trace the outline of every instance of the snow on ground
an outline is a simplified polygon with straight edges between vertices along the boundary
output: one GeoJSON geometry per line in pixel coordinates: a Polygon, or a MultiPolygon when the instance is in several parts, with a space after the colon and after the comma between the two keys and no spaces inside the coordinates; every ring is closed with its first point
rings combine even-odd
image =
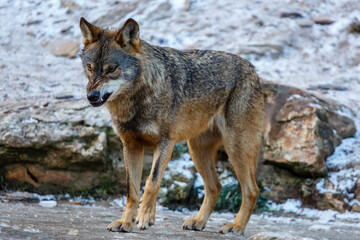
{"type": "Polygon", "coordinates": [[[360,213],[349,212],[341,213],[337,211],[331,210],[319,210],[307,208],[301,208],[302,204],[301,200],[292,199],[288,199],[285,203],[281,204],[277,204],[270,201],[268,202],[268,206],[270,211],[282,211],[286,213],[293,213],[302,216],[306,218],[313,219],[320,223],[326,223],[333,222],[336,220],[340,220],[348,222],[359,223],[360,221],[360,213]]]}

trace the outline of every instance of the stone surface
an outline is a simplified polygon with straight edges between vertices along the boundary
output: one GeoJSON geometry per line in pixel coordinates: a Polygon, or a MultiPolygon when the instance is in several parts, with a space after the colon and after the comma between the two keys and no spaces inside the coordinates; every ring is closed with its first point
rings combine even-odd
{"type": "Polygon", "coordinates": [[[39,199],[35,194],[27,192],[22,192],[16,191],[18,192],[12,192],[6,193],[4,199],[8,200],[9,201],[20,202],[18,201],[30,202],[34,203],[39,202],[39,199]]]}
{"type": "Polygon", "coordinates": [[[324,25],[328,25],[333,23],[336,21],[331,18],[325,16],[321,16],[319,17],[314,17],[313,20],[316,24],[324,25]]]}
{"type": "Polygon", "coordinates": [[[204,231],[190,231],[182,229],[182,223],[194,213],[167,210],[158,206],[155,224],[149,230],[141,231],[134,227],[134,233],[119,233],[106,231],[107,224],[120,217],[123,211],[121,207],[111,206],[111,202],[107,201],[95,202],[91,205],[82,206],[70,204],[66,201],[58,201],[55,207],[43,207],[39,204],[19,203],[5,203],[0,201],[0,238],[5,240],[12,239],[175,239],[239,239],[244,240],[249,239],[330,239],[353,240],[355,236],[360,235],[360,228],[358,224],[344,221],[337,219],[333,222],[324,223],[321,219],[317,220],[302,219],[298,217],[282,215],[270,216],[252,214],[244,235],[240,237],[232,233],[224,235],[218,232],[222,225],[233,221],[235,214],[225,213],[212,213],[204,231]]]}
{"type": "Polygon", "coordinates": [[[303,237],[301,237],[287,233],[271,232],[261,232],[250,237],[249,240],[314,240],[313,238],[303,237]]]}
{"type": "Polygon", "coordinates": [[[351,209],[351,210],[355,212],[359,212],[360,214],[360,205],[358,204],[354,204],[351,209]]]}
{"type": "Polygon", "coordinates": [[[54,41],[47,45],[47,47],[52,54],[56,56],[60,56],[70,58],[75,58],[77,54],[79,51],[80,46],[79,42],[75,41],[64,41],[58,40],[60,41],[54,41]]]}
{"type": "Polygon", "coordinates": [[[355,185],[354,193],[355,195],[355,199],[360,202],[360,177],[359,177],[356,182],[355,185]]]}
{"type": "MultiPolygon", "coordinates": [[[[0,111],[0,188],[14,188],[15,179],[10,182],[4,179],[5,169],[14,169],[21,180],[16,187],[26,190],[30,185],[37,191],[46,184],[41,182],[48,173],[57,175],[48,180],[57,183],[63,183],[60,179],[66,176],[70,179],[80,176],[77,182],[89,181],[96,190],[112,192],[112,188],[123,188],[125,180],[120,141],[113,135],[104,109],[92,109],[80,98],[84,98],[85,81],[80,59],[76,57],[72,59],[53,56],[45,46],[58,41],[81,41],[81,33],[77,24],[81,16],[86,16],[89,21],[105,27],[119,28],[127,17],[134,17],[140,24],[141,38],[153,44],[181,49],[197,48],[227,51],[248,58],[256,67],[261,77],[305,89],[313,85],[322,87],[310,91],[336,100],[359,112],[358,92],[360,88],[359,79],[359,41],[355,36],[358,32],[358,27],[347,28],[353,19],[358,1],[352,1],[353,8],[344,7],[344,1],[325,2],[320,9],[313,0],[292,1],[287,4],[286,13],[299,12],[304,19],[279,18],[279,14],[285,11],[281,2],[270,4],[266,1],[255,1],[250,4],[246,1],[210,1],[206,5],[200,1],[81,1],[63,0],[58,2],[46,1],[6,1],[0,9],[0,18],[4,23],[0,34],[2,55],[7,57],[0,58],[1,87],[6,90],[1,96],[0,111]],[[315,16],[329,16],[340,21],[332,26],[320,26],[309,20],[315,16]],[[105,176],[100,183],[85,176],[95,171],[102,171],[104,175],[93,174],[94,177],[105,176]],[[106,154],[89,147],[94,141],[106,154]],[[98,137],[102,133],[106,133],[106,142],[98,137]]],[[[263,171],[258,171],[258,179],[268,191],[262,190],[272,199],[283,201],[290,197],[309,199],[307,205],[316,206],[316,202],[326,198],[321,195],[311,198],[316,190],[313,183],[318,174],[313,173],[313,166],[306,164],[295,167],[293,163],[279,164],[269,161],[264,164],[260,161],[263,171]]],[[[345,124],[342,118],[339,124],[335,124],[330,112],[326,111],[334,136],[349,137],[355,130],[353,123],[345,124]]],[[[353,159],[358,158],[358,143],[347,150],[346,155],[353,159]]],[[[299,135],[313,132],[297,129],[299,135]]],[[[48,190],[55,191],[60,185],[53,185],[48,190]]],[[[72,191],[64,180],[66,191],[72,191]]],[[[319,123],[324,123],[316,118],[311,118],[319,123]]],[[[225,167],[225,162],[221,162],[219,167],[225,167]]],[[[151,163],[150,152],[146,157],[151,163]]],[[[313,163],[321,166],[321,160],[313,163]]],[[[360,176],[355,174],[351,182],[360,176]]],[[[359,122],[359,116],[352,117],[359,122]]],[[[80,190],[85,192],[93,189],[80,190]]]]}
{"type": "MultiPolygon", "coordinates": [[[[112,130],[109,114],[105,108],[94,109],[84,100],[73,97],[55,97],[50,99],[39,99],[35,105],[26,101],[0,107],[0,165],[8,188],[12,189],[21,187],[29,190],[58,193],[64,191],[75,193],[100,191],[125,192],[125,172],[121,142],[112,130]]],[[[265,145],[259,167],[258,180],[261,186],[273,189],[266,196],[273,200],[282,202],[291,197],[302,197],[306,191],[299,191],[298,187],[305,182],[304,176],[321,176],[326,173],[325,160],[344,137],[354,135],[355,127],[351,119],[338,114],[336,110],[343,107],[334,103],[328,103],[295,88],[263,81],[263,86],[267,104],[267,118],[264,137],[265,145]]],[[[174,207],[184,204],[198,204],[194,190],[195,170],[191,164],[191,168],[178,173],[171,173],[163,179],[164,201],[174,207]]],[[[146,151],[144,173],[145,177],[149,172],[152,161],[151,151],[146,151]]],[[[342,207],[335,200],[329,205],[342,212],[342,207]]],[[[60,92],[57,96],[67,96],[66,92],[60,92]]]]}
{"type": "Polygon", "coordinates": [[[307,176],[324,176],[327,171],[325,164],[325,159],[334,152],[335,147],[339,145],[343,137],[348,137],[354,135],[356,130],[354,122],[346,116],[341,116],[335,111],[343,107],[343,106],[326,102],[299,89],[281,85],[274,85],[268,82],[263,82],[263,87],[266,98],[266,118],[264,138],[265,145],[263,158],[266,163],[275,164],[282,167],[286,167],[297,174],[307,176]]]}
{"type": "Polygon", "coordinates": [[[238,54],[240,54],[244,56],[253,55],[257,56],[258,57],[264,56],[267,54],[275,58],[279,57],[282,53],[283,49],[281,45],[275,44],[251,44],[247,45],[243,45],[239,46],[239,49],[238,54]]]}

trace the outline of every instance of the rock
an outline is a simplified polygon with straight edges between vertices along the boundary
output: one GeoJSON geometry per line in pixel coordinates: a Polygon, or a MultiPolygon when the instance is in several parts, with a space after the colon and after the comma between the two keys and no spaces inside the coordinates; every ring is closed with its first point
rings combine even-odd
{"type": "Polygon", "coordinates": [[[342,213],[345,212],[344,206],[344,202],[336,198],[336,196],[339,198],[343,198],[338,194],[334,194],[330,192],[328,192],[319,197],[322,199],[319,199],[316,203],[317,208],[322,210],[326,210],[330,209],[338,211],[342,213]]]}
{"type": "Polygon", "coordinates": [[[249,240],[313,240],[313,238],[295,236],[286,232],[281,232],[283,233],[277,232],[260,232],[262,233],[258,233],[250,237],[249,240]]]}
{"type": "MultiPolygon", "coordinates": [[[[277,203],[283,203],[287,201],[287,199],[298,199],[303,197],[303,191],[302,186],[305,185],[306,179],[296,176],[290,171],[286,169],[280,168],[276,166],[263,163],[263,160],[260,160],[257,171],[257,175],[256,179],[261,190],[261,195],[265,196],[267,199],[277,203]]],[[[312,194],[311,192],[308,194],[312,194]]]]}
{"type": "Polygon", "coordinates": [[[360,202],[360,177],[359,177],[356,182],[355,185],[354,193],[355,195],[355,199],[360,202]]]}
{"type": "Polygon", "coordinates": [[[351,33],[355,34],[359,34],[360,32],[360,21],[358,19],[354,19],[352,23],[349,25],[348,30],[351,33]]]}
{"type": "Polygon", "coordinates": [[[5,198],[10,201],[17,201],[34,202],[39,202],[39,198],[32,193],[26,192],[21,192],[18,191],[14,192],[10,192],[5,194],[5,198]]]}
{"type": "MultiPolygon", "coordinates": [[[[122,144],[111,127],[110,115],[105,108],[93,109],[84,99],[70,98],[67,91],[54,94],[54,98],[38,99],[36,104],[25,100],[0,106],[0,168],[9,189],[15,189],[21,186],[37,192],[69,192],[73,193],[85,191],[94,192],[125,192],[125,167],[122,158],[122,144]]],[[[265,130],[265,145],[263,157],[259,165],[258,181],[270,191],[266,191],[266,196],[273,200],[284,201],[288,198],[298,198],[311,191],[301,186],[305,185],[306,180],[303,176],[320,176],[326,174],[325,160],[340,142],[341,138],[350,136],[356,131],[352,120],[338,113],[349,109],[333,103],[328,103],[298,89],[263,81],[263,86],[267,103],[267,118],[265,130]]],[[[201,201],[198,194],[201,190],[194,187],[196,177],[192,161],[183,159],[184,168],[179,172],[168,170],[163,181],[162,189],[166,192],[159,198],[176,208],[181,204],[196,205],[201,201]]],[[[144,176],[148,175],[152,162],[152,152],[147,150],[144,159],[144,176]]],[[[174,153],[178,152],[177,159],[188,149],[182,145],[174,153]]],[[[333,202],[334,208],[340,209],[338,203],[333,202]]],[[[173,161],[169,165],[170,170],[173,161]]]]}
{"type": "Polygon", "coordinates": [[[274,58],[278,58],[282,53],[283,49],[282,50],[282,45],[272,44],[249,44],[247,45],[241,45],[240,44],[239,49],[237,54],[242,55],[255,55],[259,57],[265,56],[267,54],[274,58]]]}
{"type": "Polygon", "coordinates": [[[52,42],[51,43],[47,45],[47,47],[52,54],[56,56],[60,56],[70,58],[75,58],[77,54],[79,51],[80,46],[79,42],[75,41],[63,41],[60,40],[52,42]]]}
{"type": "Polygon", "coordinates": [[[332,127],[336,132],[337,136],[338,135],[343,139],[347,138],[352,137],[354,136],[356,132],[356,128],[354,124],[353,120],[347,117],[336,113],[331,111],[328,112],[329,122],[332,127]]]}
{"type": "Polygon", "coordinates": [[[287,87],[288,86],[274,84],[264,81],[262,85],[266,96],[266,118],[264,138],[265,144],[264,153],[263,157],[266,163],[274,164],[289,169],[297,174],[305,176],[324,176],[327,171],[325,164],[326,158],[332,154],[336,146],[340,144],[342,136],[346,136],[356,133],[347,128],[355,129],[355,125],[353,121],[345,116],[339,117],[335,109],[341,108],[342,106],[330,104],[311,95],[299,89],[287,87]],[[341,134],[336,133],[338,129],[341,134]]]}
{"type": "Polygon", "coordinates": [[[40,24],[42,21],[43,20],[29,20],[26,25],[27,25],[27,26],[40,24]]]}
{"type": "Polygon", "coordinates": [[[297,12],[284,12],[280,14],[280,17],[283,18],[293,18],[291,19],[299,18],[303,18],[302,14],[301,14],[297,12]]]}
{"type": "Polygon", "coordinates": [[[120,24],[125,21],[124,17],[131,12],[138,6],[139,2],[135,1],[131,1],[127,2],[117,1],[116,3],[116,7],[111,8],[107,11],[102,14],[104,15],[99,15],[99,17],[98,18],[93,20],[92,23],[96,25],[96,26],[105,27],[111,26],[115,25],[116,27],[120,27],[120,24]]]}
{"type": "Polygon", "coordinates": [[[346,91],[349,89],[340,85],[328,84],[318,84],[320,85],[310,86],[310,88],[308,89],[313,90],[319,89],[322,90],[327,90],[342,91],[346,91]]]}
{"type": "Polygon", "coordinates": [[[336,21],[328,17],[323,16],[321,17],[317,17],[313,18],[313,20],[316,24],[325,25],[329,25],[335,22],[336,21]]]}
{"type": "Polygon", "coordinates": [[[70,0],[61,0],[61,6],[67,8],[72,9],[72,10],[77,8],[79,7],[74,1],[70,0]]]}
{"type": "Polygon", "coordinates": [[[60,92],[54,95],[55,100],[56,99],[61,99],[59,100],[63,99],[66,99],[73,98],[73,93],[72,93],[68,91],[63,91],[61,92],[60,92]]]}
{"type": "Polygon", "coordinates": [[[352,206],[351,210],[355,212],[360,212],[360,205],[356,203],[352,206]]]}

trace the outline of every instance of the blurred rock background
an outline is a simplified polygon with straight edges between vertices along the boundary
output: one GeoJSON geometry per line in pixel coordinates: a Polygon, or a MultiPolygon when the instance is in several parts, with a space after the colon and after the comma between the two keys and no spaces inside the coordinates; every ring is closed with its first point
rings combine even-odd
{"type": "MultiPolygon", "coordinates": [[[[323,210],[330,209],[341,212],[350,211],[360,211],[360,136],[359,132],[360,120],[358,113],[360,109],[360,22],[360,1],[311,1],[227,1],[172,0],[152,1],[109,1],[55,0],[51,1],[1,1],[0,6],[0,18],[2,25],[0,36],[0,81],[1,85],[0,122],[0,189],[5,190],[18,190],[35,192],[103,197],[125,192],[125,173],[121,143],[112,130],[110,116],[105,108],[91,108],[85,99],[85,78],[78,54],[83,45],[78,23],[81,16],[101,27],[120,28],[123,22],[131,16],[140,23],[140,37],[153,44],[184,49],[194,48],[227,51],[248,59],[255,65],[262,81],[267,107],[263,149],[259,157],[257,180],[261,190],[258,209],[266,209],[270,203],[285,203],[289,199],[299,201],[301,207],[311,207],[323,210]]],[[[159,197],[161,203],[173,209],[185,207],[197,209],[203,196],[203,184],[192,163],[185,144],[181,143],[176,146],[172,160],[165,175],[159,197]]],[[[220,149],[217,167],[223,186],[223,190],[216,205],[216,209],[236,212],[241,202],[240,190],[224,151],[220,149]]],[[[143,181],[149,172],[152,160],[151,151],[146,151],[143,181]]]]}

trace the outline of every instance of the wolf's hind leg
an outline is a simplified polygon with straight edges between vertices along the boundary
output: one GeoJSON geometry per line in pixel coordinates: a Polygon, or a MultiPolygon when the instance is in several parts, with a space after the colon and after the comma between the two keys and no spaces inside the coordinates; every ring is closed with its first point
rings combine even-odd
{"type": "Polygon", "coordinates": [[[204,182],[205,196],[203,202],[199,211],[195,217],[186,221],[183,225],[183,229],[194,230],[198,230],[200,231],[204,229],[207,221],[215,205],[218,196],[221,190],[221,185],[216,172],[215,167],[215,163],[217,155],[217,150],[221,142],[221,135],[216,126],[214,129],[210,129],[198,136],[187,141],[191,157],[197,170],[201,176],[204,182]]]}
{"type": "Polygon", "coordinates": [[[224,146],[237,177],[241,186],[242,196],[242,204],[233,224],[227,224],[219,231],[222,233],[234,232],[236,234],[243,234],[259,195],[259,190],[255,180],[256,162],[260,146],[261,146],[261,137],[263,126],[263,115],[264,115],[262,99],[258,99],[243,116],[237,117],[233,115],[227,121],[226,127],[223,139],[224,146]]]}
{"type": "Polygon", "coordinates": [[[131,232],[133,224],[133,219],[135,218],[139,204],[140,196],[140,189],[142,172],[143,164],[143,155],[144,151],[143,147],[137,146],[135,144],[125,143],[124,146],[124,156],[126,171],[126,181],[128,194],[127,199],[125,210],[120,220],[113,221],[112,223],[108,225],[107,230],[115,232],[119,231],[122,232],[131,232]]]}

